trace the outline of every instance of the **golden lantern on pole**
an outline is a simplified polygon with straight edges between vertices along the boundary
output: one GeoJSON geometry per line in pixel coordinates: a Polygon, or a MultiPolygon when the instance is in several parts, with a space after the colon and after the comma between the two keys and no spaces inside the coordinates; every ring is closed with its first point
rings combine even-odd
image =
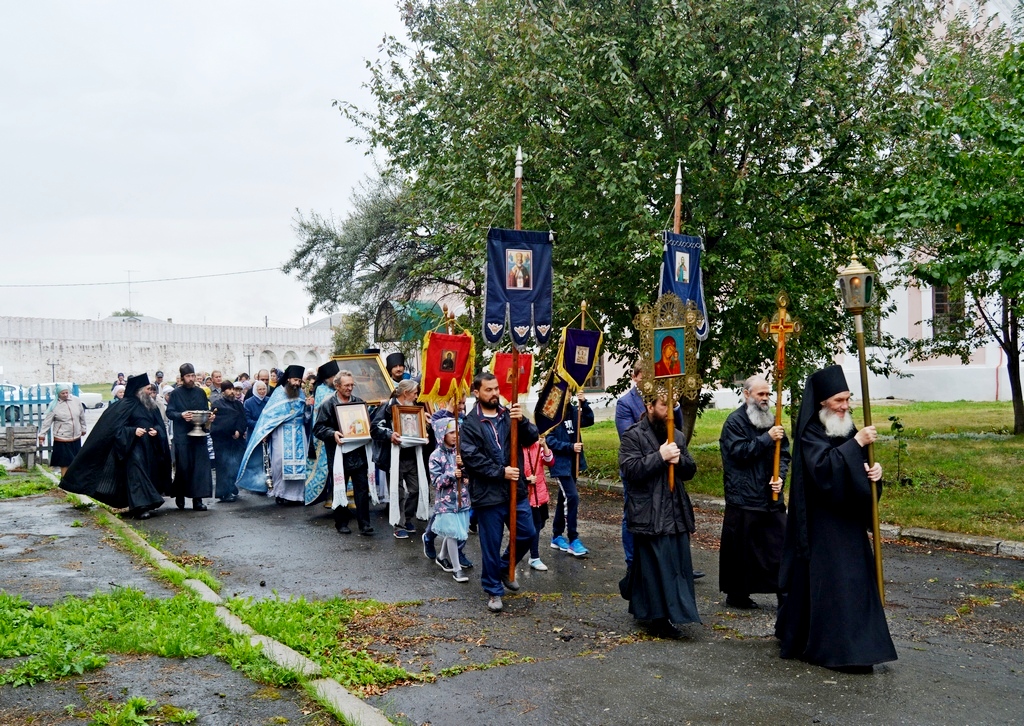
{"type": "MultiPolygon", "coordinates": [[[[854,253],[849,265],[838,270],[838,280],[844,306],[854,317],[855,329],[858,352],[865,427],[872,425],[863,321],[863,313],[872,304],[875,285],[875,272],[864,266],[854,253]]],[[[885,603],[884,581],[881,550],[881,539],[878,504],[878,490],[877,483],[871,482],[873,544],[877,585],[883,607],[885,603]]],[[[868,444],[868,466],[874,466],[875,461],[873,444],[868,444]]]]}

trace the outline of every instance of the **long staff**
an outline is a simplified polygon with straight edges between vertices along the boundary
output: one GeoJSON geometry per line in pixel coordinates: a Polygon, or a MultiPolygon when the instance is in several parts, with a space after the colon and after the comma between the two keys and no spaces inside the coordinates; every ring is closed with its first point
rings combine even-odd
{"type": "MultiPolygon", "coordinates": [[[[582,403],[579,401],[577,392],[577,405],[576,436],[576,443],[582,443],[581,431],[582,413],[582,403]]],[[[587,305],[585,300],[581,302],[581,318],[580,329],[585,329],[586,315],[586,309],[587,305]]],[[[578,478],[580,470],[580,461],[581,455],[578,450],[575,454],[575,470],[574,474],[578,478]]]]}
{"type": "MultiPolygon", "coordinates": [[[[518,480],[510,481],[509,548],[509,561],[508,580],[513,583],[516,578],[516,564],[517,494],[518,480]]],[[[521,210],[522,204],[522,192],[523,158],[520,146],[516,154],[514,200],[514,230],[521,230],[522,226],[521,210]]],[[[518,402],[519,372],[519,348],[513,341],[512,352],[512,368],[510,405],[515,406],[518,402]]],[[[510,418],[510,466],[518,469],[518,421],[510,418]]]]}
{"type": "MultiPolygon", "coordinates": [[[[878,483],[871,480],[872,529],[876,579],[882,606],[885,607],[884,579],[881,548],[882,542],[880,529],[878,499],[878,483]]],[[[865,426],[872,426],[872,421],[870,403],[870,396],[868,390],[868,376],[866,362],[864,332],[862,315],[858,313],[854,315],[855,329],[860,360],[860,373],[865,426]]],[[[873,467],[875,463],[873,443],[868,443],[868,466],[873,467]]]]}
{"type": "MultiPolygon", "coordinates": [[[[673,231],[676,235],[681,233],[681,212],[682,188],[681,159],[677,165],[673,219],[673,231]]],[[[668,411],[669,424],[667,430],[666,443],[675,442],[675,404],[673,392],[673,383],[670,377],[666,382],[667,387],[668,411]]],[[[674,491],[674,465],[669,462],[668,479],[670,492],[674,491]]]]}

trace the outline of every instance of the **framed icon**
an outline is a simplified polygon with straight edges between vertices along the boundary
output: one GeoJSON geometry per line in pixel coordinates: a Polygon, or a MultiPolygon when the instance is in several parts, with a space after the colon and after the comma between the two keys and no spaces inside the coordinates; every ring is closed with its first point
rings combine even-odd
{"type": "Polygon", "coordinates": [[[354,384],[353,395],[357,396],[372,405],[377,405],[390,398],[394,386],[379,355],[368,354],[332,356],[332,360],[338,361],[340,369],[349,371],[353,374],[354,384]]]}
{"type": "Polygon", "coordinates": [[[515,289],[532,290],[533,275],[532,264],[532,250],[526,249],[507,249],[506,254],[506,289],[515,289]]]}
{"type": "Polygon", "coordinates": [[[683,355],[685,350],[685,328],[680,327],[654,329],[654,345],[653,354],[655,378],[666,378],[680,376],[685,373],[684,359],[683,355]]]}
{"type": "Polygon", "coordinates": [[[427,434],[423,407],[415,406],[408,406],[394,405],[392,408],[393,430],[404,438],[410,438],[427,439],[427,434]]]}
{"type": "Polygon", "coordinates": [[[675,264],[676,282],[689,284],[690,280],[690,257],[689,253],[680,251],[675,251],[675,264]]]}
{"type": "Polygon", "coordinates": [[[336,414],[338,425],[338,430],[345,439],[351,439],[370,438],[370,425],[367,404],[361,403],[340,403],[336,405],[336,414]]]}

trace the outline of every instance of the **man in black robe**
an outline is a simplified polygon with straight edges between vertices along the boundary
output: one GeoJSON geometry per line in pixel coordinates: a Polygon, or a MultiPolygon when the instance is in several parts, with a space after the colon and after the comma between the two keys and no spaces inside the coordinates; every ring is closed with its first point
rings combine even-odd
{"type": "Polygon", "coordinates": [[[696,605],[689,534],[695,531],[694,513],[684,483],[696,474],[696,464],[687,451],[684,434],[673,426],[673,436],[669,436],[669,408],[663,395],[645,403],[646,411],[640,421],[625,431],[621,438],[618,467],[627,483],[629,494],[626,510],[628,531],[633,535],[633,563],[620,585],[620,593],[630,602],[629,612],[655,636],[676,638],[681,635],[675,624],[700,623],[696,605]],[[673,465],[673,485],[669,481],[669,464],[673,465]]]}
{"type": "Polygon", "coordinates": [[[229,503],[238,500],[238,491],[235,482],[241,460],[246,448],[246,440],[247,422],[244,408],[239,398],[242,394],[242,387],[224,380],[221,384],[221,395],[213,408],[216,417],[210,428],[210,435],[213,445],[215,458],[216,484],[215,494],[218,501],[229,503]]]}
{"type": "MultiPolygon", "coordinates": [[[[334,393],[324,399],[317,410],[313,430],[314,437],[324,443],[324,449],[327,459],[327,481],[333,481],[333,472],[338,447],[345,445],[346,433],[339,430],[337,408],[339,404],[366,403],[363,399],[352,394],[355,382],[353,374],[347,370],[340,370],[334,379],[334,393]]],[[[345,481],[352,481],[356,517],[360,534],[370,536],[374,534],[374,529],[370,524],[369,503],[368,464],[365,445],[342,453],[345,481]]],[[[351,512],[347,506],[338,506],[333,509],[336,530],[344,534],[351,534],[349,524],[351,512]]],[[[366,431],[361,438],[365,439],[370,431],[366,431]]]]}
{"type": "MultiPolygon", "coordinates": [[[[204,511],[208,508],[201,499],[211,496],[213,491],[212,470],[205,436],[188,436],[192,428],[192,411],[209,410],[209,401],[203,389],[197,385],[194,366],[186,362],[180,368],[181,385],[170,394],[167,409],[167,417],[172,422],[175,471],[171,492],[179,509],[185,509],[185,498],[192,498],[193,510],[204,511]]],[[[215,420],[215,414],[211,413],[210,424],[215,420]]]]}
{"type": "Polygon", "coordinates": [[[770,408],[770,386],[763,376],[751,376],[743,384],[744,403],[727,418],[720,436],[720,447],[726,504],[722,529],[720,552],[720,590],[727,594],[726,605],[748,610],[759,606],[750,597],[750,593],[778,593],[778,574],[786,523],[785,506],[781,493],[790,462],[789,445],[782,426],[776,426],[774,415],[770,408]],[[774,478],[774,454],[777,440],[781,442],[779,478],[774,478]]]}
{"type": "Polygon", "coordinates": [[[898,658],[888,629],[876,582],[873,554],[865,531],[871,526],[871,481],[881,482],[881,465],[867,466],[866,447],[878,437],[872,425],[856,431],[850,411],[850,391],[841,367],[834,365],[812,374],[805,385],[794,441],[789,517],[780,574],[782,596],[776,627],[783,658],[795,658],[845,672],[870,672],[873,665],[898,658]]]}
{"type": "Polygon", "coordinates": [[[168,491],[171,483],[171,461],[166,431],[155,397],[156,391],[149,383],[147,373],[127,379],[126,396],[119,405],[104,412],[60,483],[60,487],[71,492],[86,494],[114,508],[127,508],[130,515],[140,519],[149,518],[150,512],[163,504],[162,492],[168,491]]]}

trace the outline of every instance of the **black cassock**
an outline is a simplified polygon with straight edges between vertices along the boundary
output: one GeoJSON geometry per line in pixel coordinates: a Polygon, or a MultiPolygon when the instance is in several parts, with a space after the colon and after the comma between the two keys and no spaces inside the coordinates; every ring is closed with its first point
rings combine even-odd
{"type": "Polygon", "coordinates": [[[221,499],[239,494],[235,484],[240,464],[247,446],[246,438],[247,424],[243,405],[240,401],[221,398],[215,407],[216,417],[209,429],[215,452],[216,496],[221,499]]]}
{"type": "Polygon", "coordinates": [[[206,436],[188,436],[194,425],[181,418],[184,411],[209,410],[209,401],[203,389],[197,386],[190,388],[182,386],[175,389],[170,395],[167,408],[167,416],[173,423],[173,449],[175,468],[174,479],[169,493],[171,496],[198,499],[211,496],[213,491],[211,462],[209,456],[206,436]]]}
{"type": "MultiPolygon", "coordinates": [[[[777,593],[778,578],[786,521],[785,505],[782,496],[776,501],[772,500],[770,482],[773,472],[775,443],[764,429],[758,429],[751,423],[745,405],[732,412],[726,421],[719,440],[723,466],[726,506],[723,521],[720,550],[719,587],[721,591],[736,597],[748,596],[752,593],[777,593]]],[[[780,479],[785,480],[789,469],[790,459],[788,440],[782,440],[780,463],[780,479]]]]}
{"type": "Polygon", "coordinates": [[[897,659],[878,591],[872,550],[866,532],[871,525],[871,488],[865,472],[866,452],[851,436],[830,439],[815,415],[803,427],[794,453],[789,516],[780,576],[783,598],[776,625],[782,658],[795,658],[826,667],[869,666],[897,659]]]}
{"type": "Polygon", "coordinates": [[[88,495],[114,508],[127,508],[136,513],[156,508],[163,504],[161,493],[170,487],[171,463],[166,431],[158,409],[148,409],[134,397],[124,399],[118,406],[107,408],[88,437],[79,455],[72,463],[59,485],[65,490],[88,495]],[[156,437],[145,434],[141,437],[134,435],[137,428],[157,430],[156,437]]]}

